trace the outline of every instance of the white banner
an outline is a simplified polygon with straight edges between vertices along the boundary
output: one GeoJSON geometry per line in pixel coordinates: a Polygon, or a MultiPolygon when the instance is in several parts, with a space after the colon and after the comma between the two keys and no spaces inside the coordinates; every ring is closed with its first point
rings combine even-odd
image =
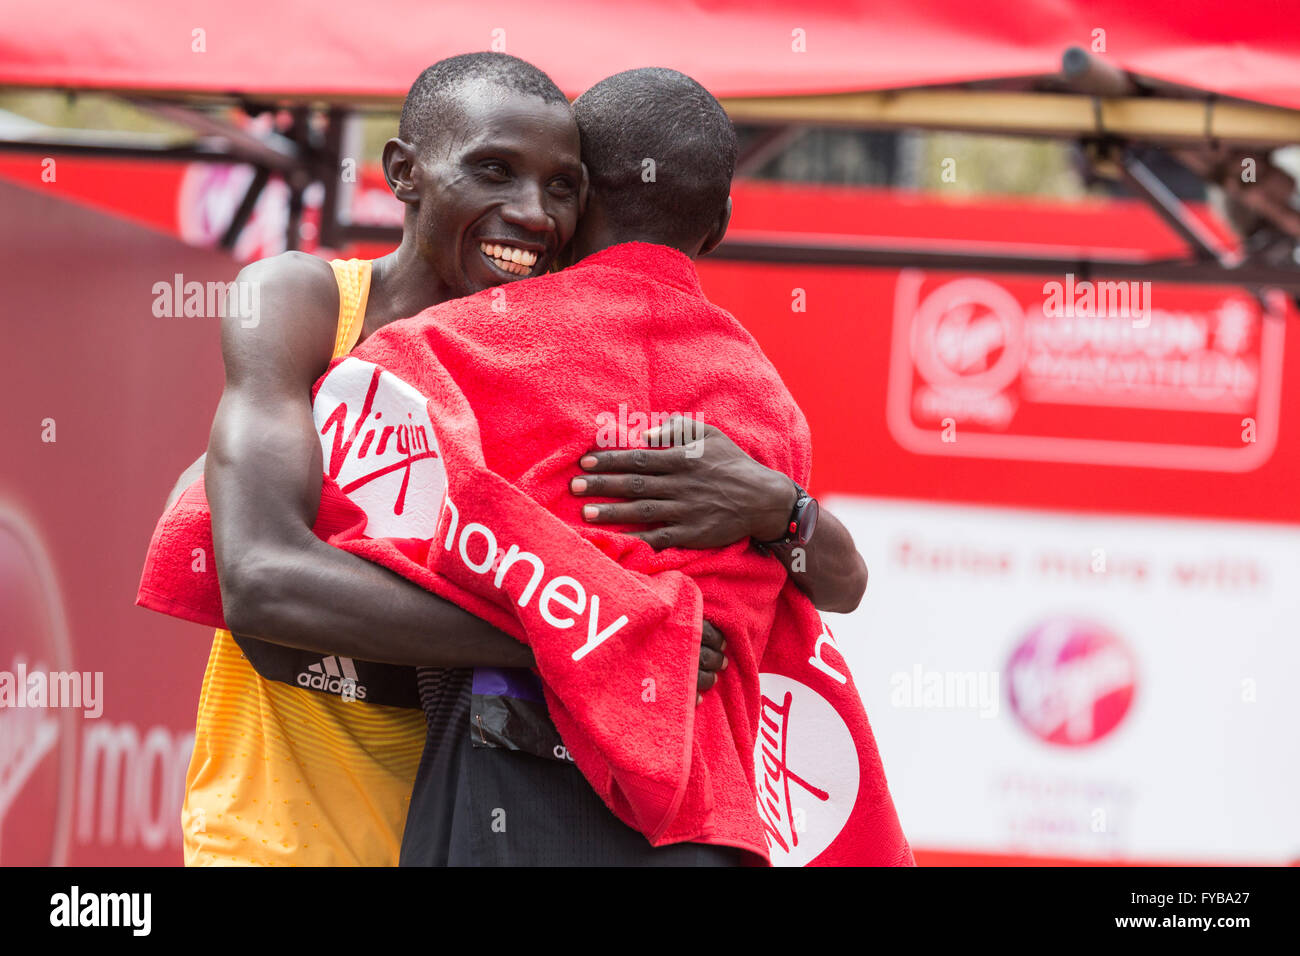
{"type": "Polygon", "coordinates": [[[914,846],[925,849],[1176,862],[1289,862],[1300,858],[1300,633],[1300,528],[1274,525],[1051,513],[836,496],[825,503],[850,529],[871,570],[867,596],[854,615],[828,619],[866,703],[905,830],[914,846]]]}

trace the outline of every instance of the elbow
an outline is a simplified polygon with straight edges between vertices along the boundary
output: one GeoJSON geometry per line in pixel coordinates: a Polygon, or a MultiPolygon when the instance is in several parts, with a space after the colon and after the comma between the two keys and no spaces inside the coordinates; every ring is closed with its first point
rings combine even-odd
{"type": "Polygon", "coordinates": [[[854,555],[855,561],[852,570],[846,574],[842,585],[834,595],[828,597],[825,601],[815,603],[818,610],[835,613],[850,614],[859,607],[866,591],[868,579],[868,571],[864,560],[855,551],[854,555]]]}
{"type": "Polygon", "coordinates": [[[223,614],[227,629],[234,633],[268,637],[277,633],[276,611],[282,604],[273,597],[278,589],[274,586],[276,561],[252,553],[234,561],[219,564],[218,572],[223,614]]]}
{"type": "Polygon", "coordinates": [[[850,604],[843,613],[848,613],[857,609],[865,595],[868,583],[868,569],[861,555],[855,554],[857,566],[853,580],[850,604]]]}

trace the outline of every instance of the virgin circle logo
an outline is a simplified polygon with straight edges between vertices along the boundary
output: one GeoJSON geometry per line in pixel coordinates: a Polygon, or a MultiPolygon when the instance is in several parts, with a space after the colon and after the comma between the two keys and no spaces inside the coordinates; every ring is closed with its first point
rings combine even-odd
{"type": "Polygon", "coordinates": [[[917,370],[926,381],[938,388],[965,388],[987,393],[997,392],[1008,386],[1020,374],[1024,351],[1023,330],[1023,311],[1014,297],[998,284],[980,278],[965,278],[948,283],[931,293],[917,309],[912,330],[912,351],[917,370]]]}
{"type": "Polygon", "coordinates": [[[446,476],[425,397],[410,384],[373,364],[349,357],[330,371],[322,383],[313,402],[313,415],[320,438],[326,471],[344,493],[367,514],[366,534],[371,537],[435,537],[446,491],[446,476]]]}
{"type": "Polygon", "coordinates": [[[846,825],[857,800],[860,778],[856,745],[847,726],[832,705],[805,684],[777,673],[760,673],[761,696],[758,733],[754,754],[758,810],[764,824],[772,866],[805,866],[829,847],[846,825]]]}
{"type": "Polygon", "coordinates": [[[1007,665],[1010,706],[1018,721],[1035,736],[1050,744],[1075,747],[1093,744],[1115,731],[1129,711],[1135,694],[1137,675],[1136,660],[1127,645],[1107,629],[1091,622],[1066,617],[1046,621],[1031,630],[1014,650],[1007,665]]]}

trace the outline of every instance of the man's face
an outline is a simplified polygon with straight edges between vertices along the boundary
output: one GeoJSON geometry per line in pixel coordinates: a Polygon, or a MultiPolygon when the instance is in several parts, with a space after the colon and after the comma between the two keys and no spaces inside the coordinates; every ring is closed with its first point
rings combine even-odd
{"type": "Polygon", "coordinates": [[[572,238],[579,214],[583,177],[578,130],[567,104],[547,104],[542,99],[477,81],[462,87],[460,115],[452,127],[430,138],[430,144],[417,155],[417,182],[420,195],[418,234],[421,251],[455,296],[467,295],[495,285],[547,272],[557,252],[572,238]]]}

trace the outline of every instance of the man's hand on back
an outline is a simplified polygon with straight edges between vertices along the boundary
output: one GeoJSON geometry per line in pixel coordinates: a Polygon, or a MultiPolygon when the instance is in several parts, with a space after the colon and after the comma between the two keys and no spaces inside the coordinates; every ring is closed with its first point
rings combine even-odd
{"type": "MultiPolygon", "coordinates": [[[[574,495],[628,499],[620,502],[585,505],[584,516],[591,523],[659,525],[649,530],[630,532],[660,550],[670,547],[700,549],[723,547],[750,536],[758,541],[775,541],[785,535],[797,494],[792,479],[755,461],[717,427],[674,416],[669,422],[644,434],[654,448],[591,451],[578,462],[586,473],[570,483],[574,495]]],[[[867,569],[846,528],[823,508],[814,537],[805,546],[775,548],[774,555],[785,565],[795,583],[821,611],[850,612],[858,606],[867,586],[867,569]]]]}
{"type": "Polygon", "coordinates": [[[583,514],[592,523],[662,524],[652,530],[631,533],[660,550],[670,547],[701,549],[722,547],[749,536],[768,541],[782,536],[796,497],[792,480],[752,459],[718,428],[697,421],[675,419],[644,434],[651,448],[591,452],[579,461],[588,475],[574,479],[570,488],[577,495],[630,499],[625,502],[588,505],[583,514]]]}

